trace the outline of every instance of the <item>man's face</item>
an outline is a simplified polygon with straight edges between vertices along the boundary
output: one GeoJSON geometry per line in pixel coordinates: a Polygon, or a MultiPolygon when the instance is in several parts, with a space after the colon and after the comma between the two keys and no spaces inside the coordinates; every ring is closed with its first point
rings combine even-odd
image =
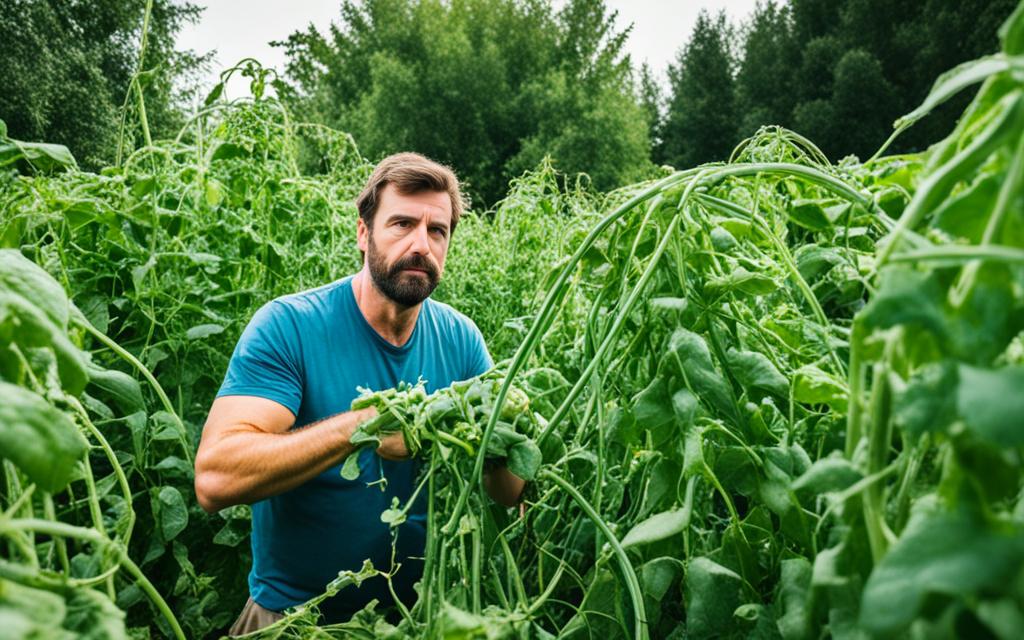
{"type": "Polygon", "coordinates": [[[393,185],[387,185],[381,193],[379,205],[370,230],[360,218],[358,225],[358,247],[365,252],[370,274],[377,289],[394,302],[404,307],[411,307],[420,303],[429,296],[437,285],[442,274],[450,237],[451,213],[451,202],[447,192],[423,192],[412,195],[404,195],[398,192],[393,185]]]}

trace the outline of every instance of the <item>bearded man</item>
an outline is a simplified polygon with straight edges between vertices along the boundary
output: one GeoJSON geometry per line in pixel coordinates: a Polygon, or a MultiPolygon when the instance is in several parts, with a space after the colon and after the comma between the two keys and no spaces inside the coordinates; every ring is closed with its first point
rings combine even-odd
{"type": "MultiPolygon", "coordinates": [[[[482,336],[473,322],[447,305],[429,299],[442,274],[449,245],[463,207],[458,180],[451,170],[418,154],[401,153],[380,161],[358,199],[357,243],[365,258],[360,272],[315,289],[274,299],[255,314],[240,338],[205,425],[195,462],[195,489],[200,506],[208,512],[251,502],[253,566],[248,578],[250,599],[229,633],[235,636],[265,627],[281,617],[283,610],[317,596],[341,570],[358,570],[367,558],[384,571],[392,568],[392,535],[380,516],[395,497],[403,504],[412,495],[418,467],[408,456],[401,433],[384,438],[378,450],[361,452],[361,476],[352,482],[341,477],[340,468],[353,449],[349,439],[358,425],[376,414],[374,409],[348,411],[358,387],[380,390],[425,379],[428,392],[483,373],[493,365],[482,336]]],[[[421,574],[425,540],[425,506],[419,501],[397,533],[395,563],[402,565],[392,578],[397,597],[409,607],[416,596],[412,587],[421,574]]],[[[374,598],[386,605],[394,602],[384,579],[378,576],[321,603],[324,622],[344,621],[374,598]]],[[[517,502],[524,482],[501,466],[489,470],[484,484],[493,499],[508,506],[517,502]]]]}

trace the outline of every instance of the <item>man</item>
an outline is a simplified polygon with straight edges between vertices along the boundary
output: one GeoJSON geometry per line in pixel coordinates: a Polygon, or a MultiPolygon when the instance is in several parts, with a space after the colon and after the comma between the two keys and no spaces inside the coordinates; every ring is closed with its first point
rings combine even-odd
{"type": "MultiPolygon", "coordinates": [[[[195,489],[200,504],[208,513],[241,503],[253,503],[253,566],[249,576],[250,600],[229,633],[235,635],[260,629],[281,617],[281,611],[319,594],[339,570],[357,570],[368,557],[380,569],[391,569],[391,533],[379,517],[396,496],[403,504],[411,494],[418,466],[409,460],[401,433],[385,438],[376,452],[363,450],[359,478],[351,482],[340,477],[340,467],[353,448],[349,439],[358,425],[373,416],[376,410],[348,411],[358,387],[380,390],[424,378],[429,392],[484,372],[493,365],[479,330],[468,318],[429,297],[440,279],[450,241],[463,207],[458,182],[451,170],[417,154],[405,153],[388,157],[376,167],[358,200],[357,242],[365,261],[359,273],[316,289],[276,299],[257,311],[239,340],[204,428],[196,460],[195,489]]],[[[402,566],[393,579],[399,598],[409,606],[414,598],[412,586],[421,574],[425,540],[425,509],[420,508],[398,529],[396,561],[402,566]]],[[[328,622],[344,620],[373,598],[392,603],[385,580],[376,578],[324,602],[320,610],[328,622]]],[[[516,503],[524,482],[500,466],[484,478],[492,498],[507,506],[516,503]]]]}

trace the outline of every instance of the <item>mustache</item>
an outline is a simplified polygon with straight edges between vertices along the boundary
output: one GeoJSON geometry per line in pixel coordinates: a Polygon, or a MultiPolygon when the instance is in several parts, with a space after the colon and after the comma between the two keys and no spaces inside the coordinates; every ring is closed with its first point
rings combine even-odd
{"type": "Polygon", "coordinates": [[[416,255],[411,255],[396,261],[390,270],[390,275],[393,276],[405,269],[414,269],[423,270],[432,280],[438,278],[438,268],[426,256],[416,255]]]}

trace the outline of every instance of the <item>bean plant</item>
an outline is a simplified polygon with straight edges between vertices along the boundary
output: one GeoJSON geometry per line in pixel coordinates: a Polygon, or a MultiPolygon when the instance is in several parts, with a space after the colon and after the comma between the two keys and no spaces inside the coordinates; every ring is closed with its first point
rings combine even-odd
{"type": "MultiPolygon", "coordinates": [[[[419,499],[427,504],[427,540],[416,602],[373,602],[344,623],[320,625],[318,603],[403,571],[402,565],[348,567],[317,597],[251,637],[428,638],[1014,638],[1024,626],[1024,431],[1024,62],[1023,4],[1000,29],[1001,51],[943,74],[920,107],[895,123],[894,138],[959,91],[978,90],[953,132],[923,153],[844,160],[832,165],[810,140],[779,127],[762,128],[723,162],[678,170],[602,195],[557,174],[548,162],[520,179],[492,213],[470,213],[455,233],[449,269],[437,294],[477,319],[500,365],[487,374],[428,395],[417,385],[365,390],[352,407],[376,406],[379,416],[359,428],[355,444],[372,448],[383,434],[401,432],[421,471],[414,497],[379,514],[394,532],[419,499]],[[502,464],[528,481],[520,506],[500,507],[487,496],[484,471],[502,464]]],[[[81,173],[64,149],[2,138],[0,192],[0,429],[4,474],[0,505],[0,620],[17,634],[217,636],[244,602],[248,516],[244,506],[205,516],[191,494],[191,461],[203,416],[235,339],[256,307],[278,294],[322,283],[358,268],[352,199],[371,168],[346,134],[294,122],[279,102],[261,95],[269,73],[250,60],[234,70],[251,78],[253,99],[229,102],[218,88],[176,140],[149,143],[99,174],[81,173]]],[[[338,471],[353,476],[354,455],[338,471]]]]}

